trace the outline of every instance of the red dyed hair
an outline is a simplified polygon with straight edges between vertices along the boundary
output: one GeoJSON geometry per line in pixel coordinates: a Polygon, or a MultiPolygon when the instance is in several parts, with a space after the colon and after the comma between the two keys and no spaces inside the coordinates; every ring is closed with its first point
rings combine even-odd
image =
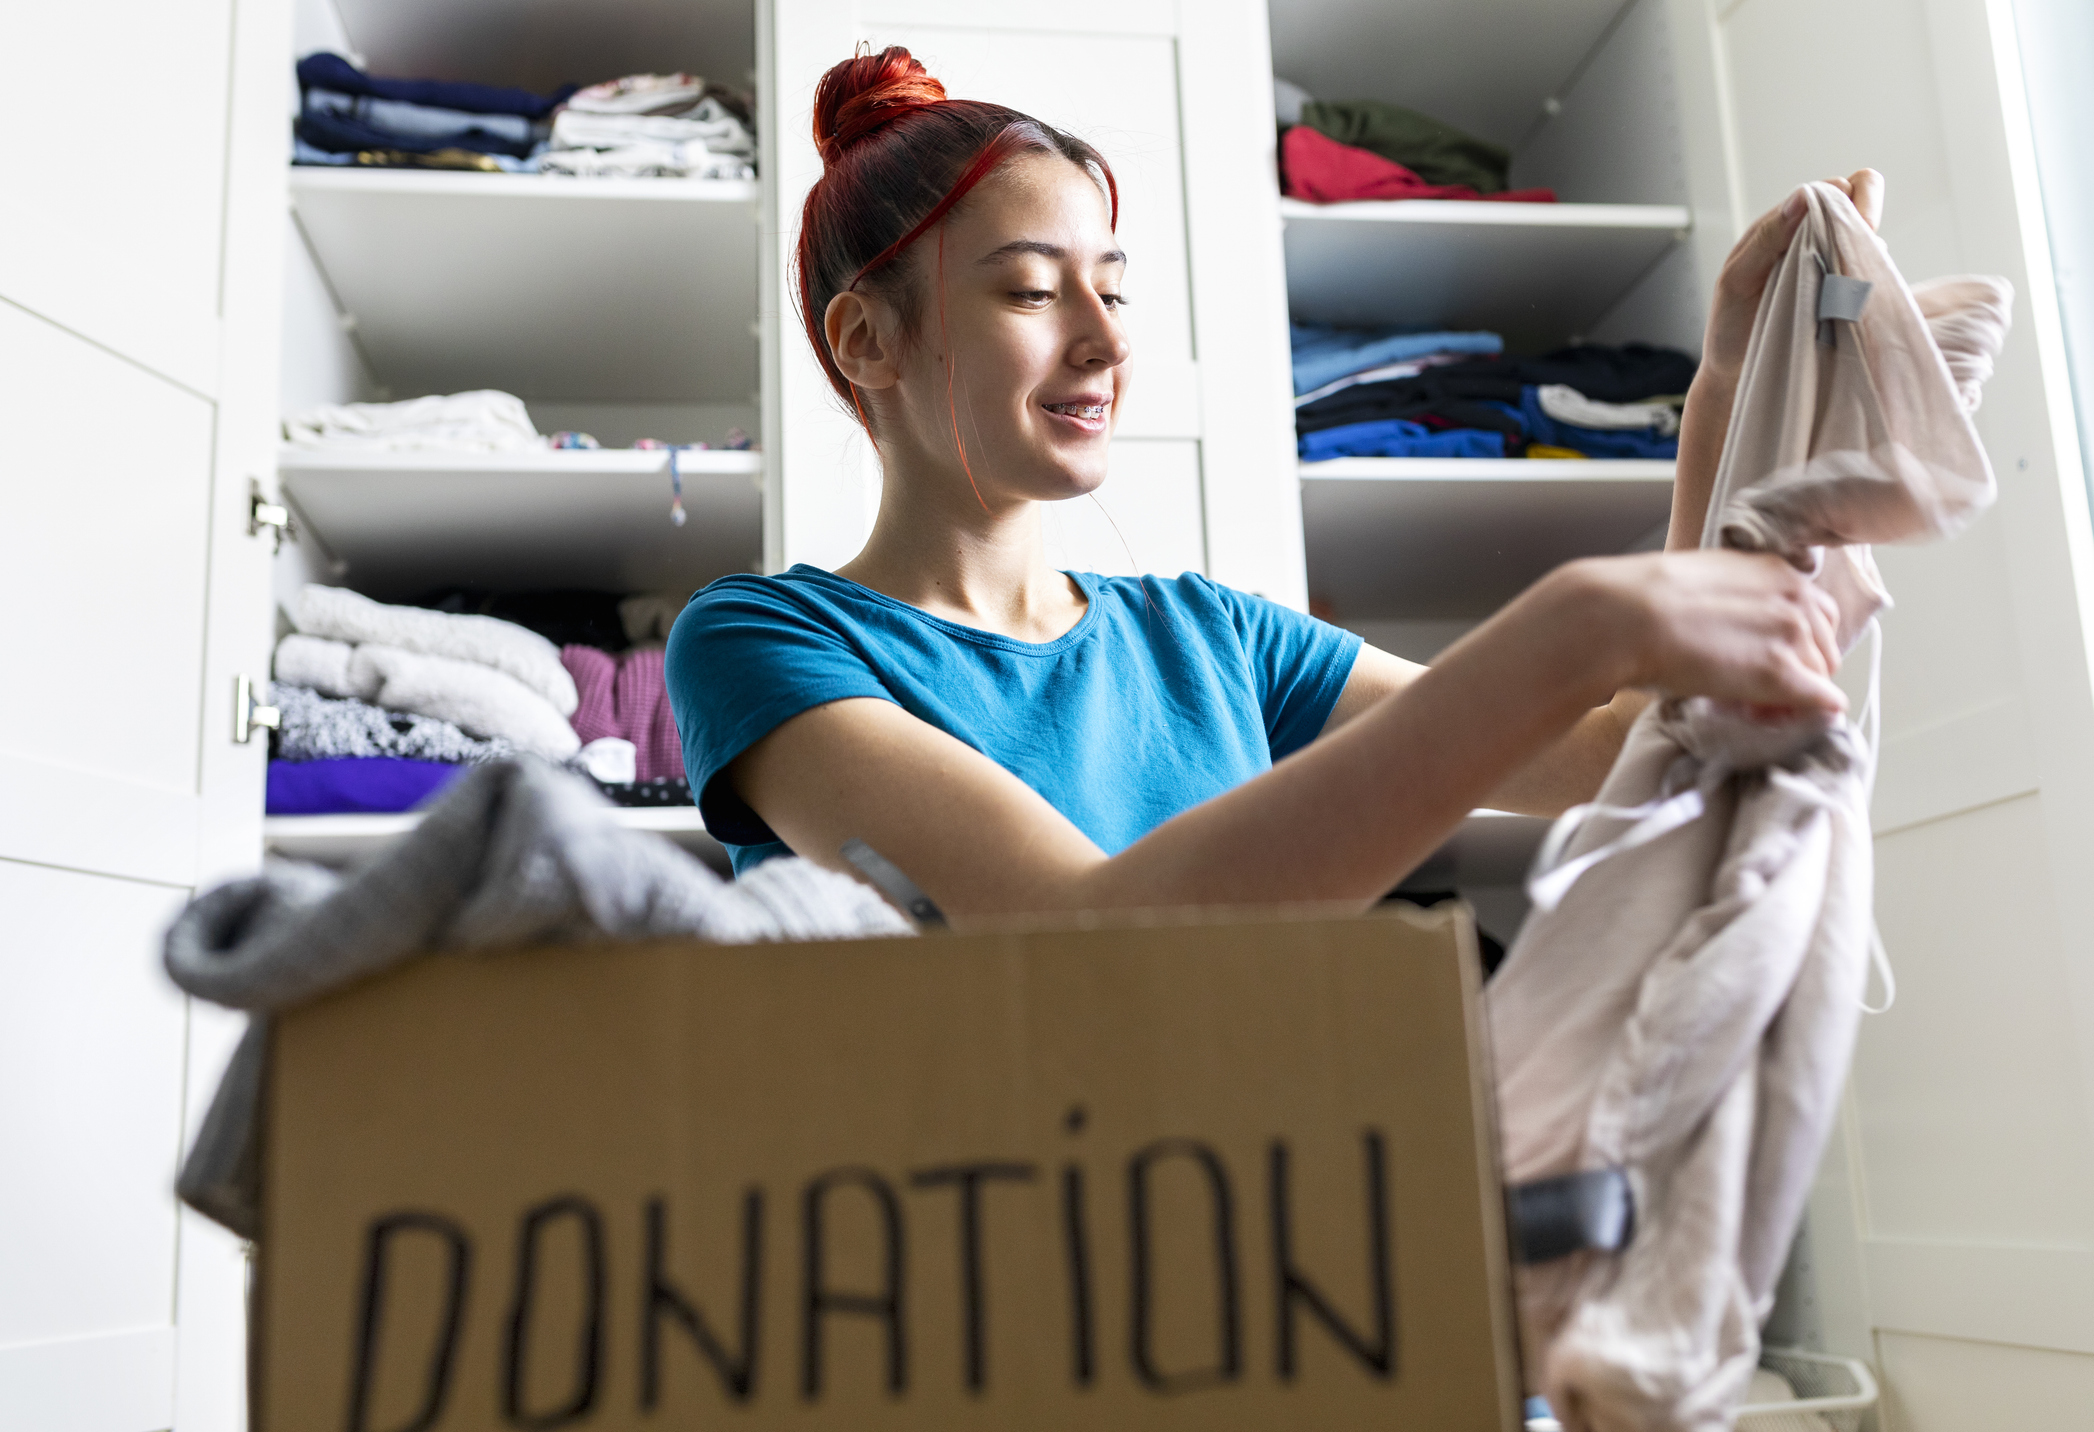
{"type": "Polygon", "coordinates": [[[1117,227],[1117,185],[1102,155],[1086,142],[1003,105],[947,98],[944,88],[904,47],[892,46],[874,55],[866,49],[827,70],[816,89],[812,130],[825,170],[805,200],[795,266],[802,321],[830,382],[870,431],[855,388],[837,365],[826,339],[823,316],[837,293],[868,288],[896,303],[906,331],[912,331],[917,315],[915,288],[898,260],[1005,159],[1027,152],[1059,154],[1092,174],[1105,189],[1117,227]]]}

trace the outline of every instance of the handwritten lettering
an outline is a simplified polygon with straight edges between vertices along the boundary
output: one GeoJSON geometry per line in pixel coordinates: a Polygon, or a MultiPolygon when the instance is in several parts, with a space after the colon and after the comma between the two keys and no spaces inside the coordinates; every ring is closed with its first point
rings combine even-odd
{"type": "Polygon", "coordinates": [[[646,1203],[646,1267],[642,1316],[641,1384],[640,1407],[652,1411],[659,1403],[661,1380],[661,1336],[664,1314],[683,1327],[719,1378],[731,1402],[747,1402],[755,1392],[759,1344],[764,1192],[752,1186],[744,1194],[739,1315],[739,1354],[729,1353],[695,1306],[667,1277],[665,1200],[657,1195],[646,1203]]]}
{"type": "MultiPolygon", "coordinates": [[[[1197,1138],[1171,1137],[1148,1142],[1125,1159],[1125,1242],[1097,1242],[1085,1163],[1069,1158],[1057,1170],[1055,1197],[1019,1224],[1015,1205],[991,1220],[989,1185],[1034,1183],[1042,1172],[1031,1163],[989,1158],[915,1169],[898,1181],[864,1165],[829,1168],[800,1186],[800,1396],[811,1404],[829,1392],[828,1343],[834,1318],[871,1320],[881,1341],[880,1388],[893,1399],[909,1390],[907,1216],[896,1182],[928,1194],[951,1190],[955,1217],[962,1389],[974,1397],[988,1392],[991,1271],[1016,1228],[1058,1245],[1066,1291],[1069,1386],[1083,1391],[1111,1372],[1098,1358],[1097,1283],[1100,1251],[1123,1248],[1128,1292],[1126,1376],[1158,1396],[1228,1386],[1246,1377],[1236,1192],[1222,1152],[1197,1138]],[[1178,1220],[1196,1241],[1166,1258],[1158,1219],[1178,1220]],[[1184,1349],[1161,1333],[1166,1324],[1187,1329],[1204,1350],[1183,1366],[1184,1349]]],[[[379,1215],[364,1229],[346,1422],[348,1432],[436,1432],[454,1399],[474,1268],[474,1241],[458,1220],[423,1208],[379,1215]],[[411,1332],[386,1335],[391,1304],[403,1302],[411,1332]],[[403,1419],[394,1411],[415,1391],[420,1396],[403,1419]]],[[[522,1209],[516,1226],[513,1289],[495,1363],[494,1397],[508,1426],[543,1430],[577,1424],[603,1411],[609,1235],[597,1204],[571,1192],[522,1209]]],[[[1272,1276],[1272,1375],[1283,1388],[1302,1378],[1304,1326],[1317,1326],[1370,1378],[1394,1381],[1399,1363],[1394,1226],[1384,1136],[1371,1128],[1361,1134],[1364,1278],[1304,1262],[1297,1241],[1301,1215],[1294,1149],[1281,1137],[1266,1144],[1263,1194],[1272,1276]],[[1365,1317],[1343,1313],[1362,1304],[1329,1291],[1364,1286],[1365,1317]]],[[[650,1414],[677,1400],[667,1344],[687,1339],[725,1404],[748,1405],[759,1397],[767,1252],[766,1191],[751,1184],[739,1198],[739,1266],[714,1285],[733,1302],[710,1318],[671,1255],[669,1199],[657,1193],[640,1203],[636,1407],[650,1414]]],[[[1000,1309],[1052,1292],[998,1282],[1000,1309]]],[[[1041,1267],[1028,1257],[998,1267],[1041,1267]]]]}

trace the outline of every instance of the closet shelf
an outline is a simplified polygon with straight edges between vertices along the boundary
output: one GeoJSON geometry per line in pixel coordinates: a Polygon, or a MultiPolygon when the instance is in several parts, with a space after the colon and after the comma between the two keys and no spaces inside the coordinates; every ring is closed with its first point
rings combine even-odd
{"type": "Polygon", "coordinates": [[[1692,224],[1689,209],[1677,206],[1437,201],[1421,200],[1317,204],[1281,199],[1290,313],[1300,322],[1487,330],[1502,333],[1513,351],[1542,351],[1589,332],[1619,299],[1681,239],[1692,224]]]}
{"type": "Polygon", "coordinates": [[[667,179],[568,179],[550,176],[294,167],[289,182],[295,216],[363,354],[381,382],[401,397],[492,386],[529,398],[590,401],[750,404],[757,387],[757,267],[759,187],[755,181],[667,179]]]}
{"type": "Polygon", "coordinates": [[[1660,546],[1670,509],[1673,463],[1654,461],[1339,459],[1300,466],[1307,568],[1311,593],[1331,603],[1341,620],[1478,618],[1489,614],[1553,567],[1577,557],[1660,546]]]}
{"type": "MultiPolygon", "coordinates": [[[[273,855],[337,867],[359,861],[415,827],[422,817],[418,811],[400,814],[349,814],[306,816],[267,816],[263,822],[263,846],[273,855]]],[[[613,813],[618,824],[628,829],[658,833],[722,870],[726,865],[725,849],[707,833],[695,806],[620,808],[613,813]]]]}
{"type": "Polygon", "coordinates": [[[726,573],[753,570],[762,557],[762,456],[748,451],[690,451],[679,454],[687,523],[673,526],[667,452],[634,450],[542,451],[506,454],[367,454],[286,447],[278,458],[282,482],[307,531],[325,554],[346,565],[337,578],[379,599],[408,600],[445,585],[509,589],[583,588],[613,591],[691,589],[726,573]]]}

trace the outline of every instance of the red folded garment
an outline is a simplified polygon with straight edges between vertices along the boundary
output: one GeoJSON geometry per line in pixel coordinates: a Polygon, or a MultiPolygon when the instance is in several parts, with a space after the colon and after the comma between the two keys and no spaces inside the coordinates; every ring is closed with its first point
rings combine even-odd
{"type": "Polygon", "coordinates": [[[1340,143],[1307,126],[1300,124],[1286,131],[1281,143],[1286,196],[1317,203],[1352,201],[1422,199],[1549,203],[1557,202],[1553,189],[1534,188],[1485,194],[1469,186],[1431,185],[1407,168],[1370,151],[1340,143]]]}
{"type": "Polygon", "coordinates": [[[667,695],[662,649],[633,650],[617,657],[594,647],[571,645],[562,648],[561,660],[575,681],[580,702],[570,721],[583,743],[611,735],[632,741],[637,749],[637,779],[644,781],[685,775],[679,735],[667,695]]]}

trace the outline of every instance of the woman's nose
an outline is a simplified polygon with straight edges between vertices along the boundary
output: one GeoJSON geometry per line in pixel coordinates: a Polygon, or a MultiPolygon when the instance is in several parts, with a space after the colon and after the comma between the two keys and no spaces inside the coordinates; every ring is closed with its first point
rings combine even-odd
{"type": "Polygon", "coordinates": [[[1102,301],[1094,298],[1085,313],[1083,328],[1074,345],[1072,357],[1079,366],[1116,367],[1131,357],[1131,345],[1120,323],[1102,301]]]}

